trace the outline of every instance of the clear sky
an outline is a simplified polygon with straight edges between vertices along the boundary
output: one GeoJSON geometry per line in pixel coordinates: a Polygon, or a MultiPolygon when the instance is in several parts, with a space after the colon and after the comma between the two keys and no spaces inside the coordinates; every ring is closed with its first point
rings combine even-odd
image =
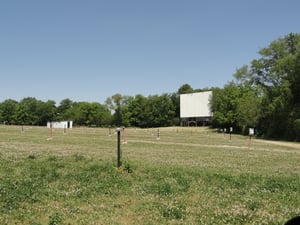
{"type": "Polygon", "coordinates": [[[232,79],[236,69],[259,57],[258,52],[261,48],[266,47],[273,41],[290,33],[300,33],[300,0],[294,0],[0,0],[0,101],[10,98],[18,101],[25,97],[34,97],[42,101],[53,100],[59,103],[62,99],[69,98],[74,101],[104,102],[106,98],[118,93],[131,96],[139,94],[146,96],[151,95],[176,92],[181,85],[188,83],[194,88],[222,87],[232,79]]]}

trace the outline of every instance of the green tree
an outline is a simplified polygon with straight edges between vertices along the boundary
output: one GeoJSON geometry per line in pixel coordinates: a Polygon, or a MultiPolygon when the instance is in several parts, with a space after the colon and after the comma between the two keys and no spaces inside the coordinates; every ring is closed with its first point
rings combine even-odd
{"type": "Polygon", "coordinates": [[[141,127],[146,127],[147,125],[148,118],[147,117],[146,111],[145,111],[147,103],[147,98],[141,95],[136,95],[135,97],[130,99],[128,107],[128,111],[126,114],[128,118],[130,126],[141,127]]]}
{"type": "Polygon", "coordinates": [[[240,86],[233,82],[230,82],[221,89],[222,88],[215,88],[213,89],[213,93],[211,101],[211,109],[213,113],[213,125],[216,127],[229,127],[231,126],[238,127],[238,113],[237,109],[239,100],[240,99],[242,95],[242,91],[240,86]]]}
{"type": "Polygon", "coordinates": [[[145,97],[141,95],[136,95],[135,97],[123,96],[118,95],[106,101],[107,105],[110,105],[110,109],[114,109],[115,111],[114,116],[116,125],[119,120],[119,125],[130,126],[145,127],[149,127],[168,126],[173,124],[175,113],[175,108],[170,94],[164,94],[160,96],[156,95],[145,97]]]}
{"type": "Polygon", "coordinates": [[[100,126],[107,126],[111,121],[111,115],[109,111],[109,110],[99,103],[95,102],[91,103],[90,102],[89,109],[88,121],[89,121],[91,125],[100,126]]]}
{"type": "Polygon", "coordinates": [[[86,126],[106,126],[110,124],[111,120],[111,115],[109,110],[104,106],[99,103],[95,102],[90,103],[88,102],[73,102],[71,107],[66,110],[65,115],[67,118],[72,119],[75,125],[86,126]]]}
{"type": "Polygon", "coordinates": [[[36,115],[38,119],[37,120],[36,125],[41,125],[45,126],[46,125],[48,121],[53,121],[55,118],[56,114],[56,110],[55,101],[49,100],[47,102],[37,101],[37,104],[36,115]]]}
{"type": "Polygon", "coordinates": [[[71,120],[71,119],[67,113],[67,112],[73,105],[73,101],[68,98],[62,100],[57,108],[57,119],[60,120],[71,120]]]}
{"type": "Polygon", "coordinates": [[[160,96],[156,95],[148,97],[147,107],[146,105],[146,111],[148,115],[148,127],[153,127],[168,126],[172,125],[173,120],[175,115],[175,108],[171,99],[170,95],[166,94],[164,94],[160,96]]]}
{"type": "Polygon", "coordinates": [[[39,101],[35,98],[31,97],[28,97],[23,99],[19,102],[18,107],[16,111],[16,120],[19,123],[27,125],[37,125],[39,121],[38,111],[37,113],[39,101]]]}
{"type": "Polygon", "coordinates": [[[0,104],[0,119],[1,123],[12,124],[16,123],[16,110],[18,106],[18,102],[14,100],[10,99],[8,99],[6,100],[0,104]]]}
{"type": "Polygon", "coordinates": [[[248,134],[248,128],[253,127],[257,127],[258,122],[260,114],[260,100],[258,96],[253,93],[254,92],[250,90],[242,93],[241,97],[238,99],[237,104],[237,124],[244,134],[248,134]]]}
{"type": "Polygon", "coordinates": [[[116,94],[108,98],[107,98],[105,102],[105,106],[111,111],[113,115],[112,124],[116,125],[117,126],[129,126],[130,124],[129,117],[130,119],[130,113],[128,110],[129,105],[132,100],[132,97],[128,96],[123,96],[120,94],[116,94]]]}
{"type": "Polygon", "coordinates": [[[234,75],[241,90],[241,95],[237,103],[237,110],[238,118],[237,124],[244,134],[248,134],[248,128],[253,127],[257,128],[258,124],[261,114],[261,102],[262,100],[261,95],[262,91],[260,87],[253,85],[249,78],[251,74],[247,65],[244,66],[237,70],[234,75]]]}
{"type": "Polygon", "coordinates": [[[75,103],[74,103],[73,107],[69,109],[67,115],[70,117],[68,118],[73,118],[74,122],[74,124],[82,126],[87,126],[91,125],[91,122],[89,116],[89,103],[87,102],[77,102],[75,103]]]}
{"type": "Polygon", "coordinates": [[[170,95],[171,100],[174,108],[175,114],[173,120],[173,125],[174,125],[178,126],[180,123],[180,95],[178,93],[174,93],[170,95]]]}
{"type": "Polygon", "coordinates": [[[296,119],[294,122],[294,126],[293,130],[294,130],[295,139],[296,141],[300,141],[300,119],[296,119]]]}
{"type": "Polygon", "coordinates": [[[261,101],[260,107],[261,111],[259,119],[258,126],[262,133],[267,137],[276,138],[295,139],[295,121],[300,118],[300,35],[291,33],[291,34],[273,41],[269,46],[260,50],[259,53],[261,57],[252,61],[251,64],[250,69],[246,72],[238,74],[237,79],[249,83],[260,91],[261,101]]]}
{"type": "Polygon", "coordinates": [[[188,84],[183,84],[178,90],[178,94],[182,94],[193,93],[194,91],[192,87],[188,84]]]}

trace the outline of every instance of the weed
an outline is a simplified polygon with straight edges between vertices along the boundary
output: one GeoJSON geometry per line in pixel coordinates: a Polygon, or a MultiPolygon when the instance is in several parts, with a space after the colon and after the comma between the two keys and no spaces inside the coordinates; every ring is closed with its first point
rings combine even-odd
{"type": "Polygon", "coordinates": [[[58,213],[54,213],[53,215],[49,216],[49,218],[48,225],[57,225],[61,224],[63,220],[62,221],[62,216],[58,213]]]}
{"type": "Polygon", "coordinates": [[[186,217],[187,213],[186,207],[182,204],[176,201],[174,201],[169,205],[161,205],[159,208],[159,210],[163,216],[164,217],[168,219],[183,219],[186,217]]]}
{"type": "Polygon", "coordinates": [[[76,162],[82,161],[86,159],[85,158],[82,154],[75,153],[77,154],[74,154],[73,156],[76,162]]]}
{"type": "Polygon", "coordinates": [[[252,210],[252,211],[257,210],[260,208],[261,208],[261,203],[258,201],[254,200],[250,200],[246,202],[246,208],[252,210]]]}
{"type": "Polygon", "coordinates": [[[33,160],[36,159],[36,156],[31,154],[28,156],[28,160],[29,159],[33,160]]]}
{"type": "Polygon", "coordinates": [[[123,170],[128,173],[133,173],[133,169],[131,165],[129,163],[125,163],[124,168],[123,170]]]}

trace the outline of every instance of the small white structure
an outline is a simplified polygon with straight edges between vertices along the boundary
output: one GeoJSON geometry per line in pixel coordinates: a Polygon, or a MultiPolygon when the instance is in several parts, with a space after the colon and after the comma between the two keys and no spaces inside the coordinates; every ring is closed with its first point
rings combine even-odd
{"type": "Polygon", "coordinates": [[[254,128],[249,128],[249,136],[253,136],[254,134],[254,128]]]}
{"type": "Polygon", "coordinates": [[[212,91],[206,91],[202,92],[193,93],[185,94],[181,94],[180,97],[180,111],[181,125],[185,126],[186,125],[198,125],[198,122],[202,122],[204,124],[210,121],[212,116],[212,114],[210,104],[210,100],[212,96],[212,91]]]}
{"type": "Polygon", "coordinates": [[[73,124],[73,121],[53,121],[51,122],[47,122],[47,128],[62,128],[60,129],[72,128],[73,124]]]}

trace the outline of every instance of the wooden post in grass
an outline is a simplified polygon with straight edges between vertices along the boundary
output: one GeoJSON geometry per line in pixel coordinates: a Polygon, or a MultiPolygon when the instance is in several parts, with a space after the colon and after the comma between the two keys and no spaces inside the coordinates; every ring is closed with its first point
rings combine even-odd
{"type": "Polygon", "coordinates": [[[160,140],[160,131],[158,127],[157,132],[157,138],[155,139],[160,140]]]}
{"type": "Polygon", "coordinates": [[[121,128],[118,128],[116,129],[117,133],[117,166],[118,168],[121,167],[122,164],[121,159],[121,128]]]}
{"type": "Polygon", "coordinates": [[[53,137],[53,124],[54,123],[50,122],[50,139],[54,138],[53,137]]]}
{"type": "Polygon", "coordinates": [[[233,127],[230,127],[230,142],[231,140],[231,135],[233,131],[233,127]]]}
{"type": "Polygon", "coordinates": [[[249,128],[249,140],[248,147],[250,148],[252,143],[252,139],[251,141],[253,134],[254,136],[254,128],[249,128]]]}

